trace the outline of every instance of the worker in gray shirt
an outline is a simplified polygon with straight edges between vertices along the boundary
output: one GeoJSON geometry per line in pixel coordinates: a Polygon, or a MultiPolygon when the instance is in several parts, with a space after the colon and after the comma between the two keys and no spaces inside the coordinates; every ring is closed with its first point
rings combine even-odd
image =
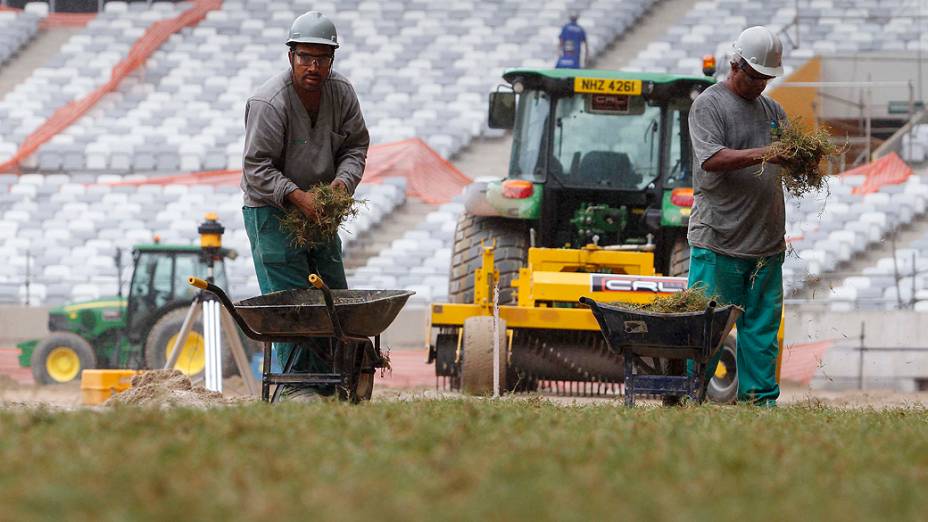
{"type": "MultiPolygon", "coordinates": [[[[287,43],[290,67],[268,80],[247,102],[245,114],[246,129],[241,187],[244,193],[244,222],[251,245],[255,268],[262,293],[309,287],[308,275],[317,272],[332,289],[347,289],[339,237],[334,237],[328,244],[307,248],[293,248],[289,235],[280,229],[279,222],[287,207],[295,207],[310,218],[319,210],[309,189],[324,182],[352,194],[362,179],[369,144],[369,136],[355,92],[346,78],[332,70],[335,50],[339,47],[335,25],[319,12],[306,12],[292,23],[287,43]]],[[[325,372],[310,350],[304,349],[294,369],[304,371],[325,372]]],[[[283,364],[293,347],[288,344],[276,344],[278,356],[283,364]]]]}
{"type": "MultiPolygon", "coordinates": [[[[689,114],[689,126],[694,150],[694,206],[689,221],[688,238],[691,248],[689,287],[702,286],[708,295],[717,295],[723,303],[743,306],[744,312],[737,322],[737,350],[738,400],[774,406],[779,394],[776,372],[779,354],[778,332],[780,327],[783,301],[782,266],[785,247],[785,212],[784,195],[778,174],[780,158],[772,158],[760,169],[771,142],[786,121],[786,114],[778,103],[762,94],[769,80],[782,74],[782,46],[777,36],[764,27],[756,26],[744,30],[734,43],[731,72],[725,80],[708,88],[695,99],[689,114]]],[[[708,376],[715,374],[718,356],[709,365],[708,376]]]]}

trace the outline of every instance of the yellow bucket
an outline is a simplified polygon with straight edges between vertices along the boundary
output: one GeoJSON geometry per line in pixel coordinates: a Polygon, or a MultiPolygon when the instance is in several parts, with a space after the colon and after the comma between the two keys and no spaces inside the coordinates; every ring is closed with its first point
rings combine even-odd
{"type": "Polygon", "coordinates": [[[82,372],[81,381],[81,389],[82,403],[86,405],[96,405],[104,402],[115,393],[121,392],[130,388],[132,377],[140,372],[133,370],[118,370],[114,369],[102,370],[97,370],[87,369],[82,372]]]}

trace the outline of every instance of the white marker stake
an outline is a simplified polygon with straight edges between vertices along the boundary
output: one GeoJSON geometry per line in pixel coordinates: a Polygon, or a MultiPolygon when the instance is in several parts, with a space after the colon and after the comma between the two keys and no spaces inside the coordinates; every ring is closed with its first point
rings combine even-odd
{"type": "Polygon", "coordinates": [[[500,365],[499,318],[499,287],[498,280],[494,288],[493,303],[494,308],[493,335],[493,397],[496,398],[500,397],[500,381],[499,377],[500,369],[500,365]]]}

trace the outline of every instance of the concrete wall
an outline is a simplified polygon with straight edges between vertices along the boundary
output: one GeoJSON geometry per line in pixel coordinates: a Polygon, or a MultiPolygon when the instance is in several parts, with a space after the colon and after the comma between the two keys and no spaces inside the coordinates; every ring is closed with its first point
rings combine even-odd
{"type": "Polygon", "coordinates": [[[787,307],[785,331],[785,346],[830,339],[835,341],[835,345],[827,351],[812,382],[812,388],[833,390],[856,388],[859,384],[861,365],[863,369],[863,388],[882,388],[913,392],[922,380],[928,383],[928,314],[909,311],[830,312],[815,307],[787,307]],[[863,345],[867,348],[861,361],[860,350],[862,325],[864,334],[863,345]],[[896,348],[921,349],[901,351],[896,348]]]}
{"type": "Polygon", "coordinates": [[[0,305],[0,347],[10,347],[21,341],[43,336],[48,333],[47,324],[48,320],[47,307],[29,307],[17,305],[0,305]]]}

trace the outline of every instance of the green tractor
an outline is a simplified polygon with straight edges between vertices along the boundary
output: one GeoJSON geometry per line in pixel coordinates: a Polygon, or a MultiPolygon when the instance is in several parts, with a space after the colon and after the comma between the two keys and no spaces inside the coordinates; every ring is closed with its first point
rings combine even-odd
{"type": "MultiPolygon", "coordinates": [[[[209,259],[203,248],[193,245],[170,245],[154,243],[134,246],[132,253],[134,267],[127,298],[123,296],[120,283],[119,295],[56,307],[49,311],[49,334],[44,338],[20,343],[20,366],[31,367],[36,382],[42,384],[66,383],[78,379],[83,369],[106,368],[162,368],[170,355],[196,290],[187,284],[187,276],[207,277],[209,259]]],[[[201,373],[205,366],[202,322],[197,322],[181,350],[176,368],[191,376],[201,373]]],[[[214,279],[217,285],[226,287],[224,259],[236,257],[233,249],[219,249],[219,259],[214,261],[214,279]]],[[[232,368],[225,360],[223,368],[232,368]]],[[[121,256],[117,254],[117,267],[121,256]]]]}
{"type": "MultiPolygon", "coordinates": [[[[503,73],[507,85],[490,94],[489,127],[512,130],[512,151],[507,175],[504,179],[471,184],[465,192],[465,213],[458,222],[452,255],[449,294],[450,303],[471,303],[474,299],[475,274],[481,267],[482,245],[494,244],[495,267],[499,274],[499,305],[516,304],[517,290],[511,285],[527,262],[528,247],[555,248],[580,248],[591,243],[608,250],[653,252],[656,274],[684,277],[688,274],[689,254],[686,232],[693,199],[692,158],[687,115],[694,98],[715,82],[712,77],[593,70],[516,68],[503,73]]],[[[734,337],[727,341],[720,368],[710,387],[710,396],[721,401],[733,400],[736,388],[734,337]]],[[[589,332],[565,332],[566,343],[592,345],[597,342],[589,332]]],[[[550,335],[531,340],[527,345],[554,348],[550,335]]],[[[454,365],[436,371],[454,379],[454,365]]],[[[581,374],[596,375],[601,368],[583,368],[581,374]]],[[[513,341],[512,356],[515,360],[522,346],[513,341]]],[[[584,364],[571,364],[572,373],[584,364]]],[[[571,306],[566,303],[555,303],[551,306],[571,306]]]]}

